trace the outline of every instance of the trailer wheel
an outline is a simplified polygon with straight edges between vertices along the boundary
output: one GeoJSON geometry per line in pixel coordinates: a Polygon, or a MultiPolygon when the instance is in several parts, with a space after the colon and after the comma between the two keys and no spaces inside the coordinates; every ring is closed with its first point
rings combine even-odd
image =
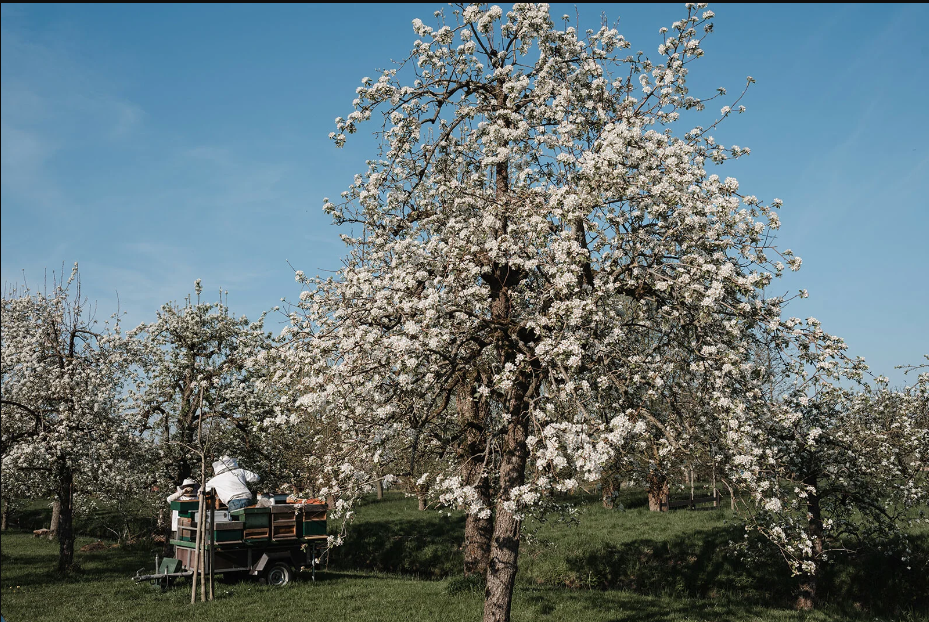
{"type": "Polygon", "coordinates": [[[292,570],[290,566],[287,562],[275,562],[267,571],[266,576],[267,584],[270,586],[282,586],[288,584],[292,578],[292,570]]]}

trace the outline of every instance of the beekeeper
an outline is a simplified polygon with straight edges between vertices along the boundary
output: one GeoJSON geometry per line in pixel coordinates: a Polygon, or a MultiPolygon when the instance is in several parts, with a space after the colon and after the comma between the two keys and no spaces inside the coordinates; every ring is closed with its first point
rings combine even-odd
{"type": "Polygon", "coordinates": [[[169,503],[178,500],[194,500],[198,498],[199,484],[193,478],[186,478],[177,488],[176,492],[166,498],[169,503]]]}
{"type": "MultiPolygon", "coordinates": [[[[197,481],[191,478],[186,478],[177,488],[176,492],[167,497],[168,503],[180,500],[195,500],[198,498],[199,488],[197,481]]],[[[178,522],[179,514],[177,510],[172,510],[171,523],[171,528],[172,532],[176,532],[178,528],[178,522]]]]}
{"type": "Polygon", "coordinates": [[[205,483],[205,490],[214,490],[222,502],[232,511],[251,505],[252,501],[252,494],[247,485],[258,482],[261,478],[255,473],[239,467],[237,460],[228,456],[224,456],[212,464],[215,476],[205,483]]]}

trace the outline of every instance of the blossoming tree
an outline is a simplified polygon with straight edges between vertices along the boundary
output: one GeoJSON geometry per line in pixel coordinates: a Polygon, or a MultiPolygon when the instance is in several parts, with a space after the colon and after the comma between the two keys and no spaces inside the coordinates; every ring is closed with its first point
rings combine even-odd
{"type": "Polygon", "coordinates": [[[264,456],[263,445],[256,441],[260,421],[274,411],[276,395],[263,380],[263,367],[257,363],[273,342],[263,328],[263,318],[253,323],[244,316],[236,319],[223,301],[208,303],[199,301],[202,289],[199,279],[195,285],[196,301],[189,295],[182,305],[167,303],[158,311],[156,322],[140,325],[131,333],[139,342],[145,354],[146,383],[142,390],[133,394],[137,409],[144,420],[143,431],[156,447],[160,457],[158,466],[152,469],[152,481],[167,489],[199,471],[199,459],[193,460],[199,431],[208,430],[213,451],[258,461],[264,456]]]}
{"type": "Polygon", "coordinates": [[[143,453],[134,418],[124,399],[137,359],[136,352],[120,332],[118,317],[113,325],[98,326],[81,294],[76,264],[68,281],[54,281],[51,292],[38,293],[27,289],[5,291],[2,306],[2,443],[4,483],[29,482],[32,495],[52,494],[59,504],[59,570],[70,570],[74,556],[73,518],[75,494],[92,493],[98,485],[114,490],[138,490],[139,474],[137,459],[143,453]]]}
{"type": "Polygon", "coordinates": [[[819,367],[789,369],[785,375],[793,384],[766,405],[765,416],[755,418],[754,431],[742,437],[742,452],[735,451],[740,468],[735,476],[752,495],[738,508],[747,521],[778,548],[793,572],[800,577],[797,607],[811,609],[817,601],[817,570],[837,555],[865,547],[908,549],[905,528],[928,518],[929,488],[926,467],[929,462],[929,374],[922,373],[914,386],[892,391],[881,378],[876,387],[847,381],[861,379],[861,362],[829,368],[821,361],[819,367]]]}
{"type": "MultiPolygon", "coordinates": [[[[627,52],[631,44],[612,27],[580,34],[573,26],[555,27],[546,5],[518,5],[506,14],[497,6],[471,5],[436,13],[437,29],[414,20],[417,40],[407,61],[373,79],[363,77],[351,115],[339,119],[332,139],[339,146],[377,111],[383,112],[382,150],[337,202],[326,200],[324,208],[354,233],[343,237],[350,250],[336,278],[314,280],[297,273],[308,286],[293,318],[291,361],[283,376],[297,374],[306,403],[327,404],[341,434],[341,444],[331,447],[329,492],[338,492],[342,510],[373,479],[366,469],[393,440],[423,429],[463,431],[449,437],[446,467],[431,475],[438,501],[463,507],[489,525],[484,620],[509,620],[523,518],[584,478],[595,481],[618,450],[655,421],[673,378],[698,378],[707,401],[702,427],[732,430],[733,444],[750,436],[740,431],[764,385],[751,356],[759,331],[779,328],[783,297],[766,298],[762,289],[786,268],[799,269],[800,259],[771,245],[780,201],[769,204],[739,191],[739,182],[710,173],[706,167],[749,152],[717,143],[711,133],[718,122],[744,108],[724,106],[709,126],[676,130],[685,112],[703,110],[710,99],[690,94],[686,79],[714,17],[703,5],[688,5],[683,18],[661,32],[657,57],[627,52]]],[[[817,356],[837,355],[838,345],[819,336],[817,356]]]]}

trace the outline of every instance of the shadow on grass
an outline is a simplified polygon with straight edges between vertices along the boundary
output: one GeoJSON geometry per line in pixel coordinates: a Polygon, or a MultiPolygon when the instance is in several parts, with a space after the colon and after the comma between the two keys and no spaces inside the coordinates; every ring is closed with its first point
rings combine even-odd
{"type": "Polygon", "coordinates": [[[461,572],[462,562],[461,548],[465,520],[463,516],[446,517],[433,513],[424,513],[422,518],[403,518],[384,520],[369,520],[351,525],[345,543],[331,552],[329,567],[335,570],[361,570],[415,575],[422,578],[441,578],[461,572]]]}
{"type": "MultiPolygon", "coordinates": [[[[715,607],[729,601],[742,610],[747,606],[789,608],[795,603],[799,579],[790,576],[788,569],[771,545],[754,537],[749,539],[748,548],[757,552],[748,563],[744,561],[744,549],[731,544],[744,539],[744,530],[736,525],[723,529],[698,532],[659,541],[643,538],[621,544],[610,544],[593,551],[584,551],[565,559],[571,572],[564,577],[563,585],[568,587],[607,590],[622,590],[643,595],[698,599],[715,607]]],[[[821,570],[818,591],[821,603],[855,616],[865,613],[884,615],[898,615],[905,612],[929,613],[929,537],[914,538],[907,561],[901,561],[901,554],[886,554],[871,550],[838,558],[821,570]]]]}
{"type": "Polygon", "coordinates": [[[744,532],[737,525],[723,529],[701,531],[661,540],[642,538],[620,544],[610,543],[596,550],[586,550],[567,557],[566,562],[569,572],[563,579],[567,587],[627,591],[645,595],[670,595],[693,598],[716,598],[736,592],[742,601],[768,606],[785,606],[791,602],[794,585],[785,566],[782,570],[776,557],[770,562],[755,562],[749,565],[743,563],[731,542],[741,540],[744,532]]]}
{"type": "Polygon", "coordinates": [[[908,611],[918,612],[921,619],[929,619],[929,533],[910,538],[911,551],[880,552],[873,550],[863,550],[857,554],[839,559],[836,563],[826,567],[822,575],[819,590],[825,600],[838,603],[844,600],[849,609],[856,611],[869,611],[880,614],[898,614],[908,611]]]}
{"type": "Polygon", "coordinates": [[[721,620],[770,619],[771,609],[761,605],[749,604],[737,599],[703,600],[659,598],[623,592],[597,591],[571,591],[540,587],[520,589],[517,593],[518,606],[531,609],[539,619],[545,616],[557,616],[559,611],[571,611],[581,619],[594,618],[615,622],[638,622],[642,620],[653,622],[679,622],[683,620],[721,620]]]}
{"type": "Polygon", "coordinates": [[[62,573],[57,570],[59,547],[58,542],[34,538],[28,533],[8,533],[3,535],[3,570],[0,584],[5,589],[12,585],[19,586],[31,586],[91,582],[104,578],[115,581],[129,581],[137,570],[153,568],[154,554],[144,550],[112,548],[80,553],[79,547],[89,542],[85,538],[79,539],[75,548],[75,566],[71,572],[62,573]]]}

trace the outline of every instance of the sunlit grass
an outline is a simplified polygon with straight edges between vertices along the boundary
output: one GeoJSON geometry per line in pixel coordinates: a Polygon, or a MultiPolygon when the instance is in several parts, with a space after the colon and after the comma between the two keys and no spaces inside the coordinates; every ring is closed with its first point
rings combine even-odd
{"type": "MultiPolygon", "coordinates": [[[[745,563],[744,530],[727,509],[650,513],[643,506],[641,494],[633,491],[621,499],[627,510],[606,510],[593,499],[579,498],[576,520],[528,523],[529,540],[523,544],[512,618],[517,621],[546,620],[587,621],[654,620],[665,622],[692,620],[765,620],[926,619],[929,567],[926,538],[909,564],[915,568],[903,575],[897,562],[872,555],[842,562],[822,579],[827,602],[820,611],[807,615],[790,610],[793,582],[782,563],[773,557],[745,563]]],[[[167,593],[130,580],[136,570],[153,568],[154,552],[108,548],[75,554],[80,570],[64,578],[54,571],[58,544],[21,532],[2,535],[2,612],[7,621],[171,621],[190,618],[204,621],[261,620],[292,616],[365,621],[386,620],[478,620],[482,609],[482,589],[460,578],[463,516],[455,512],[417,511],[415,501],[393,493],[383,501],[369,500],[358,508],[357,519],[350,527],[346,544],[333,552],[328,567],[313,584],[306,572],[284,588],[270,588],[254,582],[218,583],[215,602],[190,605],[189,582],[183,581],[167,593]]],[[[78,548],[93,540],[79,537],[78,548]]]]}

